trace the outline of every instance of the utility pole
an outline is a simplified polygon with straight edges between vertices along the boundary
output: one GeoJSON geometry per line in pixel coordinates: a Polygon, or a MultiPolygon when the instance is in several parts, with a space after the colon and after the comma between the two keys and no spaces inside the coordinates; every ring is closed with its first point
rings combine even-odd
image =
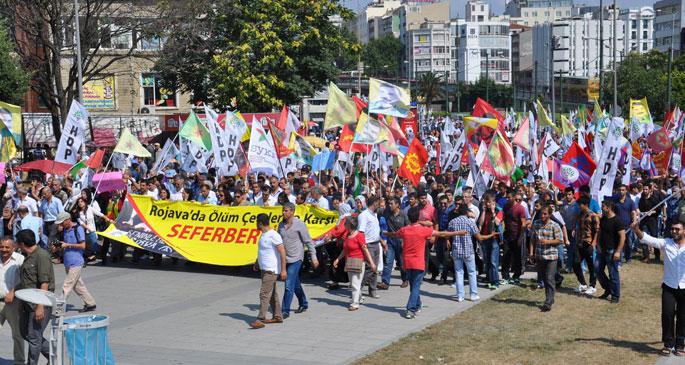
{"type": "Polygon", "coordinates": [[[551,91],[552,107],[551,105],[552,120],[555,120],[555,114],[556,110],[555,101],[555,97],[554,62],[555,39],[553,32],[553,26],[550,22],[549,26],[550,32],[550,60],[549,73],[551,77],[551,91]]]}
{"type": "Polygon", "coordinates": [[[449,83],[449,70],[448,70],[446,71],[445,72],[445,104],[446,112],[449,116],[449,89],[448,91],[449,83]]]}
{"type": "Polygon", "coordinates": [[[83,103],[83,85],[82,62],[81,50],[80,33],[80,22],[79,17],[80,9],[78,0],[74,0],[74,14],[75,22],[76,50],[77,72],[77,77],[78,83],[77,87],[78,93],[78,101],[83,103]]]}
{"type": "Polygon", "coordinates": [[[599,26],[599,86],[599,104],[601,105],[603,97],[602,87],[603,83],[603,63],[604,59],[603,56],[604,50],[603,52],[604,45],[603,40],[603,23],[604,17],[603,0],[599,0],[600,19],[599,26]]]}
{"type": "Polygon", "coordinates": [[[617,13],[616,0],[613,0],[613,44],[612,48],[613,58],[613,113],[617,118],[617,112],[618,108],[617,101],[617,35],[618,37],[617,28],[617,13]]]}
{"type": "Polygon", "coordinates": [[[538,96],[538,60],[534,61],[534,98],[537,98],[538,96]]]}
{"type": "Polygon", "coordinates": [[[487,49],[486,52],[486,97],[486,101],[490,102],[489,101],[489,51],[491,50],[487,49]]]}
{"type": "Polygon", "coordinates": [[[561,70],[559,71],[560,83],[560,113],[564,113],[564,108],[563,89],[563,71],[561,70]]]}

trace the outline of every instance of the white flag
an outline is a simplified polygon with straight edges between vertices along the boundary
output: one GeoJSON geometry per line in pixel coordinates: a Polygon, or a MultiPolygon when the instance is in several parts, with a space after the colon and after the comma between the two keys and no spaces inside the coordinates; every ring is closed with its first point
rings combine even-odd
{"type": "Polygon", "coordinates": [[[620,148],[624,145],[623,130],[623,121],[614,117],[609,124],[607,132],[607,137],[601,151],[601,155],[595,171],[592,178],[591,185],[592,196],[600,203],[605,196],[611,196],[617,169],[618,162],[621,156],[620,148]]]}
{"type": "Polygon", "coordinates": [[[179,153],[179,151],[175,144],[169,139],[167,139],[160,153],[159,153],[151,171],[159,172],[165,168],[179,153]]]}
{"type": "Polygon", "coordinates": [[[75,100],[73,100],[66,121],[62,130],[62,134],[59,143],[56,154],[55,161],[71,164],[76,164],[78,151],[85,139],[85,135],[86,123],[89,117],[89,112],[85,107],[75,100]]]}
{"type": "Polygon", "coordinates": [[[279,177],[281,176],[278,156],[271,136],[267,134],[260,122],[254,117],[253,117],[248,156],[249,163],[251,168],[250,172],[263,172],[270,175],[279,177]]]}
{"type": "MultiPolygon", "coordinates": [[[[212,150],[214,157],[214,163],[217,169],[217,174],[220,176],[236,175],[238,171],[237,166],[233,171],[229,171],[229,165],[235,165],[229,155],[228,148],[226,141],[226,128],[221,128],[218,122],[218,114],[206,105],[205,106],[205,113],[207,125],[212,142],[212,150]]],[[[235,151],[233,151],[233,156],[235,155],[235,151]]]]}
{"type": "Polygon", "coordinates": [[[546,136],[544,139],[544,148],[543,152],[544,156],[549,157],[553,156],[560,148],[560,147],[554,140],[550,132],[547,132],[546,136]]]}

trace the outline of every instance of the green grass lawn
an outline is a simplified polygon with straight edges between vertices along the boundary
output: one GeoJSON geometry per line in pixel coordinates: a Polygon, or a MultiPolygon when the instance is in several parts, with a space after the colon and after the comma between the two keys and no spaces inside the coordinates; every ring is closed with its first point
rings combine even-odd
{"type": "MultiPolygon", "coordinates": [[[[357,362],[363,364],[514,364],[652,364],[659,359],[658,351],[662,347],[660,322],[662,265],[634,262],[621,268],[621,300],[619,304],[612,304],[608,301],[576,295],[573,290],[578,284],[573,274],[566,274],[562,288],[557,291],[552,312],[543,313],[538,310],[544,299],[544,290],[533,289],[534,283],[528,282],[524,285],[507,290],[472,308],[409,336],[357,362]]],[[[597,296],[604,292],[598,284],[597,296]]]]}

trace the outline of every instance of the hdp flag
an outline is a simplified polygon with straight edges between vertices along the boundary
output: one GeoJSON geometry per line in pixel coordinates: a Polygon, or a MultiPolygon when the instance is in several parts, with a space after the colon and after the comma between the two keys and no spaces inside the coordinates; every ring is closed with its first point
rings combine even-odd
{"type": "Polygon", "coordinates": [[[330,129],[348,124],[355,123],[358,117],[357,114],[357,108],[353,100],[349,97],[332,82],[330,82],[328,88],[328,99],[324,123],[324,130],[330,129]]]}
{"type": "Polygon", "coordinates": [[[375,78],[369,78],[369,97],[368,114],[377,114],[390,115],[403,118],[407,117],[411,109],[410,105],[411,101],[409,90],[375,78]]]}
{"type": "Polygon", "coordinates": [[[212,151],[212,145],[210,132],[193,111],[191,111],[188,117],[179,132],[179,136],[180,136],[194,142],[199,146],[204,147],[207,152],[212,151]]]}
{"type": "Polygon", "coordinates": [[[554,163],[552,183],[561,189],[571,186],[577,189],[581,186],[590,184],[590,176],[581,170],[571,165],[562,163],[558,160],[554,158],[554,163]]]}
{"type": "Polygon", "coordinates": [[[139,157],[151,157],[151,153],[143,146],[137,138],[132,135],[128,128],[124,128],[122,132],[118,142],[114,149],[114,152],[120,152],[118,153],[128,154],[139,157]]]}
{"type": "Polygon", "coordinates": [[[414,138],[406,154],[398,171],[398,175],[411,180],[414,186],[418,186],[421,176],[421,171],[427,162],[429,157],[427,151],[421,143],[418,138],[414,138]]]}
{"type": "Polygon", "coordinates": [[[576,141],[574,141],[569,149],[563,157],[562,162],[575,168],[582,171],[584,173],[589,176],[592,176],[597,166],[595,162],[589,154],[584,150],[580,147],[576,141]]]}

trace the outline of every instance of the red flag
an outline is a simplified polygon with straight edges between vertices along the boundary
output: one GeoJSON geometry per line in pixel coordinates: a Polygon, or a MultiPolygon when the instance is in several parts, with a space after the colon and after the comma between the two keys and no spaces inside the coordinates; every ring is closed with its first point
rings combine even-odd
{"type": "Polygon", "coordinates": [[[514,171],[516,167],[515,160],[512,147],[507,138],[497,131],[490,144],[485,158],[483,161],[481,168],[492,173],[497,179],[504,181],[508,181],[511,175],[514,171]]]}
{"type": "Polygon", "coordinates": [[[659,174],[660,175],[664,175],[668,173],[668,167],[670,159],[673,149],[673,147],[670,147],[658,153],[653,152],[652,156],[653,162],[659,174]]]}
{"type": "MultiPolygon", "coordinates": [[[[279,159],[289,155],[294,150],[289,149],[286,143],[286,138],[285,131],[279,128],[270,121],[267,121],[268,125],[276,150],[279,159]]],[[[287,116],[287,110],[286,113],[287,116]]]]}
{"type": "Polygon", "coordinates": [[[440,158],[441,152],[441,146],[440,142],[436,142],[436,157],[437,155],[435,166],[435,173],[440,176],[441,172],[440,158]]]}
{"type": "Polygon", "coordinates": [[[284,105],[277,121],[276,122],[275,127],[282,131],[285,131],[287,123],[288,118],[288,114],[289,114],[287,106],[284,105]]]}
{"type": "Polygon", "coordinates": [[[650,134],[647,138],[647,144],[651,147],[654,154],[664,151],[672,146],[672,141],[671,141],[667,131],[665,128],[662,128],[650,134]]]}
{"type": "Polygon", "coordinates": [[[100,149],[97,149],[93,155],[86,161],[86,165],[91,168],[91,169],[96,170],[102,166],[103,156],[104,158],[105,151],[100,149]]]}
{"type": "Polygon", "coordinates": [[[357,118],[358,120],[361,113],[364,109],[368,108],[368,103],[361,99],[356,96],[352,96],[353,102],[355,103],[357,110],[357,118]]]}
{"type": "Polygon", "coordinates": [[[493,117],[497,119],[499,123],[503,122],[505,118],[493,107],[487,102],[479,97],[478,97],[474,106],[473,109],[472,115],[478,117],[482,117],[487,114],[489,114],[493,117]]]}
{"type": "Polygon", "coordinates": [[[642,158],[643,154],[643,152],[638,141],[634,141],[632,144],[632,157],[633,157],[639,160],[642,158]]]}
{"type": "Polygon", "coordinates": [[[415,136],[419,134],[418,125],[418,116],[416,108],[411,108],[409,113],[406,118],[400,118],[401,129],[406,134],[409,129],[412,129],[413,133],[415,136]]]}
{"type": "Polygon", "coordinates": [[[411,180],[414,186],[418,186],[421,176],[421,171],[427,162],[428,160],[428,153],[421,143],[418,138],[414,138],[408,150],[398,171],[398,175],[411,180]]]}

